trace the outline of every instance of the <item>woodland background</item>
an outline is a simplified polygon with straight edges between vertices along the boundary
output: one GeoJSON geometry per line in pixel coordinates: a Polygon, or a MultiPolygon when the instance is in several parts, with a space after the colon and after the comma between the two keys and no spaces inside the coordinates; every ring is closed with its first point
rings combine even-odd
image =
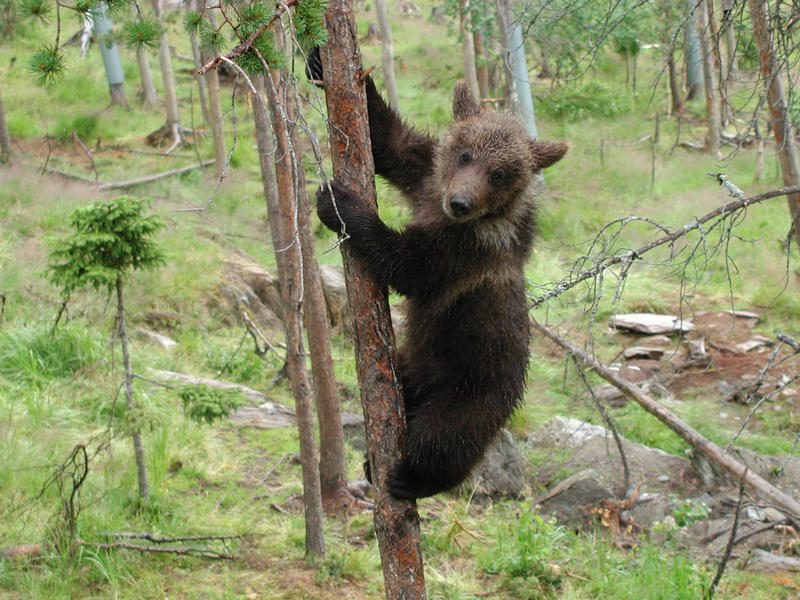
{"type": "MultiPolygon", "coordinates": [[[[348,482],[363,479],[363,437],[351,339],[335,269],[342,258],[305,203],[331,172],[324,96],[303,75],[304,53],[324,39],[320,3],[189,5],[110,3],[105,13],[92,1],[0,0],[0,220],[0,595],[11,598],[374,598],[385,593],[372,513],[348,482]],[[326,378],[312,360],[322,355],[289,290],[310,291],[314,259],[323,265],[331,332],[332,373],[326,378]],[[108,212],[73,212],[111,201],[133,242],[124,247],[75,229],[81,218],[100,222],[108,212]],[[337,451],[338,420],[323,412],[318,423],[322,473],[314,473],[312,400],[324,394],[340,402],[349,426],[337,451]],[[102,268],[58,270],[85,250],[106,257],[102,268]],[[86,13],[93,13],[98,37],[82,58],[80,35],[86,13]],[[111,34],[102,34],[104,15],[115,23],[111,34]],[[209,64],[202,86],[194,73],[209,64]],[[301,238],[305,215],[312,238],[301,238]]],[[[567,158],[546,172],[539,204],[540,236],[527,272],[532,318],[591,356],[682,420],[797,501],[798,351],[795,195],[769,191],[800,185],[795,144],[798,11],[793,4],[768,2],[588,2],[548,0],[525,3],[355,3],[363,62],[406,119],[437,134],[449,121],[453,84],[465,77],[489,107],[526,112],[518,77],[506,77],[515,25],[523,40],[538,135],[572,142],[567,158]],[[670,315],[681,320],[663,334],[634,334],[613,319],[631,312],[670,315]],[[759,19],[768,13],[769,37],[759,37],[759,19]]],[[[522,488],[487,491],[480,481],[418,504],[428,598],[793,598],[799,593],[797,514],[720,472],[688,441],[604,384],[594,370],[539,332],[535,338],[525,403],[508,428],[522,488]],[[605,426],[590,449],[551,434],[554,416],[605,426]],[[600,494],[550,505],[578,487],[600,494]],[[631,442],[669,453],[668,464],[657,461],[631,442]],[[608,427],[625,440],[626,471],[608,427]]],[[[399,227],[408,215],[396,192],[377,181],[381,217],[399,227]]]]}

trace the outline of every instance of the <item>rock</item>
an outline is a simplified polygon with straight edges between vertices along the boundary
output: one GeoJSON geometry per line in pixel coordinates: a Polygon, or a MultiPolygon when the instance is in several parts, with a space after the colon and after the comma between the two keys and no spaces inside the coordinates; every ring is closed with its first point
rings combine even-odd
{"type": "Polygon", "coordinates": [[[144,339],[157,344],[166,349],[170,349],[177,346],[177,342],[171,338],[167,336],[153,332],[143,328],[137,328],[135,331],[135,335],[140,338],[144,339]]]}
{"type": "Polygon", "coordinates": [[[506,497],[517,498],[521,497],[525,486],[524,471],[525,459],[509,431],[502,429],[498,434],[481,461],[476,467],[471,475],[472,484],[478,483],[474,493],[475,497],[506,497]]]}
{"type": "Polygon", "coordinates": [[[626,404],[628,400],[624,395],[623,392],[616,387],[610,384],[602,384],[592,388],[592,393],[602,402],[609,405],[617,407],[626,404]]]}
{"type": "Polygon", "coordinates": [[[691,321],[682,319],[676,316],[655,314],[651,313],[631,313],[615,315],[610,319],[609,324],[613,329],[621,329],[638,333],[651,334],[678,333],[686,333],[692,330],[694,326],[691,321]]]}
{"type": "Polygon", "coordinates": [[[296,419],[295,412],[287,407],[270,402],[266,402],[258,406],[242,406],[237,408],[235,412],[228,417],[230,421],[237,425],[246,426],[262,429],[266,429],[290,427],[296,425],[296,419]]]}
{"type": "MultiPolygon", "coordinates": [[[[744,448],[734,447],[728,452],[731,456],[768,481],[786,493],[795,497],[800,495],[800,458],[783,455],[764,455],[744,448]]],[[[738,480],[727,472],[720,469],[713,464],[703,455],[689,448],[685,453],[689,456],[693,468],[706,489],[715,489],[721,487],[738,487],[738,480]]]]}
{"type": "Polygon", "coordinates": [[[743,354],[762,347],[772,345],[772,341],[771,339],[761,335],[757,335],[741,343],[735,344],[734,349],[736,353],[743,354]]]}
{"type": "Polygon", "coordinates": [[[558,493],[549,497],[540,504],[543,513],[555,516],[559,523],[572,527],[579,528],[586,527],[594,521],[594,517],[588,513],[586,509],[597,506],[603,500],[614,497],[612,491],[600,483],[595,473],[584,473],[581,477],[574,479],[558,493]]]}
{"type": "Polygon", "coordinates": [[[665,352],[663,348],[646,346],[633,346],[625,349],[623,352],[624,357],[627,359],[643,358],[656,360],[661,358],[665,352]]]}
{"type": "MultiPolygon", "coordinates": [[[[553,461],[541,468],[537,474],[537,483],[549,490],[543,499],[567,484],[574,485],[574,481],[563,481],[554,485],[553,476],[560,472],[591,469],[593,473],[580,475],[584,479],[594,479],[593,483],[582,483],[582,489],[607,490],[607,498],[619,498],[625,493],[622,464],[616,444],[608,429],[572,418],[554,417],[527,438],[526,445],[530,448],[548,449],[548,454],[563,457],[561,462],[553,461]]],[[[653,522],[661,520],[671,512],[669,498],[676,493],[683,494],[696,494],[693,478],[685,478],[685,472],[691,472],[689,461],[685,457],[671,455],[661,450],[634,443],[623,438],[622,443],[631,473],[631,485],[641,485],[640,497],[650,498],[649,503],[641,501],[631,509],[636,524],[648,529],[653,522]]]]}
{"type": "Polygon", "coordinates": [[[350,314],[347,294],[342,266],[320,265],[320,272],[322,285],[331,325],[335,328],[339,328],[348,331],[352,330],[350,314]]]}
{"type": "Polygon", "coordinates": [[[748,567],[754,569],[770,571],[800,571],[800,559],[777,555],[756,547],[748,563],[748,567]]]}

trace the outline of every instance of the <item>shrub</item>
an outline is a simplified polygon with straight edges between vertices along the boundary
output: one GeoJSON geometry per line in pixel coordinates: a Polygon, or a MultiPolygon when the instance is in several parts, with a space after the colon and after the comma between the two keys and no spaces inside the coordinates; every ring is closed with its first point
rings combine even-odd
{"type": "Polygon", "coordinates": [[[570,121],[577,121],[593,117],[612,117],[631,111],[633,100],[630,94],[625,91],[613,88],[603,82],[588,80],[582,80],[558,88],[549,95],[537,99],[538,104],[545,113],[557,118],[563,118],[570,121]]]}

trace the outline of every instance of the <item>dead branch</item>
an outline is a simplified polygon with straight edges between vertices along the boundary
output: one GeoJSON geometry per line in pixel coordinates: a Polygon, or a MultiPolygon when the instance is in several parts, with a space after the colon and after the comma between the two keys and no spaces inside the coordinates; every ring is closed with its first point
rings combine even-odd
{"type": "Polygon", "coordinates": [[[215,560],[233,560],[237,557],[229,553],[216,551],[210,548],[197,546],[175,547],[149,546],[142,545],[125,542],[113,542],[107,543],[91,542],[77,538],[76,543],[77,545],[102,549],[110,549],[119,548],[144,552],[167,554],[186,555],[215,560]]]}
{"type": "Polygon", "coordinates": [[[734,519],[731,530],[728,542],[714,578],[707,592],[707,600],[711,600],[715,590],[724,573],[725,568],[735,545],[739,522],[743,503],[745,486],[745,478],[746,470],[740,481],[738,500],[734,515],[734,519]]]}
{"type": "Polygon", "coordinates": [[[98,173],[96,165],[94,160],[90,152],[86,146],[79,137],[75,131],[73,133],[73,139],[79,146],[85,154],[89,160],[95,176],[95,181],[99,180],[98,179],[98,173]]]}
{"type": "Polygon", "coordinates": [[[214,160],[204,161],[204,162],[166,171],[152,175],[125,181],[111,182],[98,185],[97,189],[101,191],[119,189],[123,189],[159,180],[165,178],[182,174],[200,168],[214,164],[214,160]]]}
{"type": "Polygon", "coordinates": [[[648,412],[672,429],[685,441],[721,469],[744,481],[745,485],[759,497],[769,502],[796,521],[800,520],[800,503],[781,491],[757,474],[749,470],[731,456],[725,453],[715,444],[703,436],[633,384],[620,378],[593,357],[560,336],[548,327],[531,318],[531,324],[536,330],[553,341],[569,353],[577,357],[582,363],[638,403],[648,412]]]}
{"type": "Polygon", "coordinates": [[[190,541],[222,541],[243,539],[243,535],[204,535],[190,536],[168,537],[159,537],[150,533],[126,532],[115,532],[106,534],[106,536],[111,538],[134,539],[143,539],[151,542],[160,544],[165,543],[174,543],[190,541]]]}
{"type": "Polygon", "coordinates": [[[751,197],[725,204],[671,232],[639,248],[597,260],[594,267],[574,274],[567,279],[560,282],[551,290],[535,299],[531,303],[530,308],[534,308],[587,280],[594,278],[612,266],[631,262],[640,259],[642,255],[658,247],[673,243],[693,231],[699,230],[702,234],[704,224],[715,219],[722,219],[755,204],[774,198],[800,192],[800,186],[791,186],[768,191],[751,197]]]}
{"type": "Polygon", "coordinates": [[[244,40],[237,46],[223,55],[219,55],[197,70],[196,74],[202,76],[212,69],[215,69],[221,62],[225,62],[242,55],[251,50],[255,41],[269,29],[281,16],[283,10],[298,3],[301,0],[282,0],[276,4],[276,10],[272,18],[261,26],[244,40]]]}

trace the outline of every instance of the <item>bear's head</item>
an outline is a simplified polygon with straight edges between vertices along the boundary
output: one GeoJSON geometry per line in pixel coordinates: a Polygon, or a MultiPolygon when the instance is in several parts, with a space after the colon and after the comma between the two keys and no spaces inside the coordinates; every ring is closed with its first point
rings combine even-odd
{"type": "Polygon", "coordinates": [[[453,107],[454,120],[444,133],[437,148],[435,171],[442,195],[441,202],[442,210],[452,220],[462,222],[485,218],[505,218],[527,201],[528,189],[536,174],[561,159],[569,148],[568,142],[546,142],[531,138],[523,122],[514,115],[481,108],[464,83],[460,81],[455,87],[453,107]]]}

